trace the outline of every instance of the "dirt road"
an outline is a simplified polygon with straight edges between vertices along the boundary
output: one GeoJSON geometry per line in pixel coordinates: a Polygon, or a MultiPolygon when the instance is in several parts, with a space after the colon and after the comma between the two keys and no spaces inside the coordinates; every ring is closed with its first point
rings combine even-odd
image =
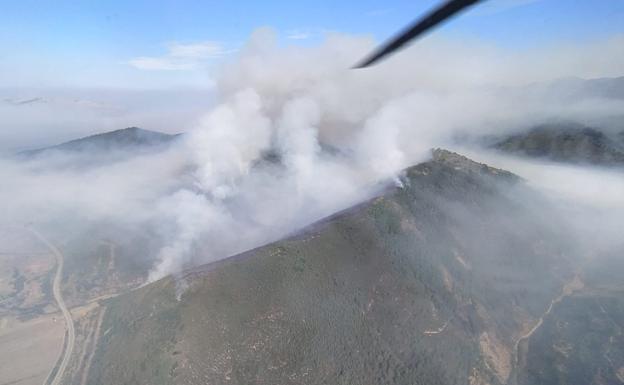
{"type": "Polygon", "coordinates": [[[64,317],[67,331],[65,344],[64,342],[65,349],[61,352],[62,358],[57,370],[52,379],[48,378],[43,384],[55,385],[59,385],[69,362],[74,347],[75,339],[75,333],[73,320],[70,313],[65,304],[60,286],[63,274],[64,256],[55,246],[36,230],[28,228],[52,253],[56,259],[57,267],[53,283],[53,295],[64,317]]]}
{"type": "Polygon", "coordinates": [[[558,304],[564,298],[570,295],[574,292],[583,288],[584,284],[580,278],[580,273],[577,272],[572,280],[564,285],[560,294],[550,302],[549,306],[543,314],[539,318],[535,324],[530,330],[519,337],[516,342],[514,347],[515,357],[515,369],[518,370],[521,353],[520,344],[524,341],[528,339],[540,328],[543,323],[545,318],[550,314],[556,304],[558,304]]]}

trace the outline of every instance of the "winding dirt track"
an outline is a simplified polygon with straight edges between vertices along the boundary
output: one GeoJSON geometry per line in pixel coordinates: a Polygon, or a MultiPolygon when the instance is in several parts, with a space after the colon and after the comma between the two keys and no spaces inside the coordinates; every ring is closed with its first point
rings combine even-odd
{"type": "Polygon", "coordinates": [[[74,324],[70,313],[65,304],[60,287],[63,271],[64,257],[62,253],[50,242],[38,232],[30,227],[30,232],[36,236],[55,256],[57,264],[57,268],[53,283],[53,295],[64,317],[67,331],[66,340],[64,344],[65,348],[61,353],[63,355],[57,371],[52,379],[47,378],[44,384],[55,385],[59,385],[69,362],[74,347],[75,339],[75,335],[74,324]]]}
{"type": "Polygon", "coordinates": [[[583,288],[584,284],[580,278],[580,274],[578,271],[572,280],[568,282],[564,285],[560,294],[550,302],[549,306],[543,314],[539,318],[533,327],[527,332],[519,337],[516,341],[514,349],[515,355],[515,368],[518,370],[521,352],[520,351],[520,346],[521,342],[528,339],[540,328],[543,323],[545,318],[550,314],[556,304],[557,304],[566,297],[571,295],[575,291],[583,288]]]}

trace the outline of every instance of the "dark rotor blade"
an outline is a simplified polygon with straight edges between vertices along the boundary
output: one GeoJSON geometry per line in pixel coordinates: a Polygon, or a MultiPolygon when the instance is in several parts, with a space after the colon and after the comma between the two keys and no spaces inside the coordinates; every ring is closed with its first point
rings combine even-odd
{"type": "Polygon", "coordinates": [[[478,2],[484,0],[451,0],[436,9],[435,9],[422,19],[417,20],[414,24],[394,38],[383,45],[376,51],[353,68],[363,68],[371,65],[400,48],[411,40],[426,32],[466,8],[473,5],[478,2]]]}

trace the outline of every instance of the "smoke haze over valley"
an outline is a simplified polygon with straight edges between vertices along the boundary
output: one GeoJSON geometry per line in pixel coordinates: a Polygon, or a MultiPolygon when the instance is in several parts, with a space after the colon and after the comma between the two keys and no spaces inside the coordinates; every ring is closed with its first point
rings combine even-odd
{"type": "MultiPolygon", "coordinates": [[[[624,61],[620,37],[588,44],[577,51],[603,51],[610,59],[579,59],[571,48],[554,51],[507,54],[475,41],[467,44],[433,38],[376,68],[359,71],[347,70],[354,60],[372,47],[368,40],[335,35],[316,48],[279,47],[270,28],[256,31],[242,50],[218,71],[215,90],[202,94],[161,94],[159,103],[169,118],[156,124],[127,114],[113,114],[111,122],[118,124],[139,122],[182,135],[166,145],[145,152],[145,144],[98,150],[98,144],[73,151],[48,150],[24,160],[7,154],[0,166],[4,180],[11,181],[2,189],[3,221],[10,225],[30,224],[61,233],[74,232],[99,222],[139,232],[147,231],[161,249],[153,258],[149,281],[197,264],[218,260],[279,238],[307,224],[375,195],[404,169],[428,158],[430,148],[478,143],[487,136],[503,137],[545,122],[568,122],[599,127],[610,135],[621,133],[624,104],[622,79],[587,80],[558,80],[570,76],[612,76],[624,61]],[[193,111],[196,123],[174,117],[182,111],[193,111]],[[459,69],[453,66],[470,52],[471,62],[459,69]],[[100,159],[98,151],[109,154],[100,159]],[[199,105],[207,106],[201,114],[199,105]]],[[[52,120],[57,126],[67,119],[68,132],[59,127],[54,134],[63,139],[76,130],[70,126],[104,127],[96,115],[108,110],[98,104],[70,103],[54,105],[54,120],[45,110],[62,99],[35,99],[20,103],[8,98],[1,108],[10,112],[7,128],[13,120],[36,127],[52,120]]],[[[576,194],[590,204],[619,203],[620,170],[588,171],[571,167],[559,170],[556,166],[528,167],[518,160],[511,169],[531,182],[549,170],[553,172],[539,187],[545,190],[568,186],[572,191],[587,177],[604,172],[603,184],[613,180],[608,187],[576,194]],[[569,182],[547,186],[559,177],[569,182]]],[[[35,147],[25,143],[34,127],[18,131],[4,130],[5,143],[19,143],[18,147],[35,147]]],[[[138,114],[155,111],[153,103],[137,108],[138,114]]]]}

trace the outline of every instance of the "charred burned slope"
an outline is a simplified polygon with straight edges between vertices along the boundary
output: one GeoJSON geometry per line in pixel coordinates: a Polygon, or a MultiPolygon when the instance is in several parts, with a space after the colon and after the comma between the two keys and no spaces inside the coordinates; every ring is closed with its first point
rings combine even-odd
{"type": "Polygon", "coordinates": [[[402,179],[404,185],[390,188],[378,197],[307,228],[299,234],[215,264],[206,265],[177,278],[167,278],[120,297],[109,300],[98,346],[89,373],[88,384],[498,384],[515,382],[517,344],[540,319],[566,283],[574,279],[572,245],[563,241],[557,220],[538,197],[526,189],[515,175],[474,162],[444,150],[435,150],[432,160],[406,170],[402,179]]]}

